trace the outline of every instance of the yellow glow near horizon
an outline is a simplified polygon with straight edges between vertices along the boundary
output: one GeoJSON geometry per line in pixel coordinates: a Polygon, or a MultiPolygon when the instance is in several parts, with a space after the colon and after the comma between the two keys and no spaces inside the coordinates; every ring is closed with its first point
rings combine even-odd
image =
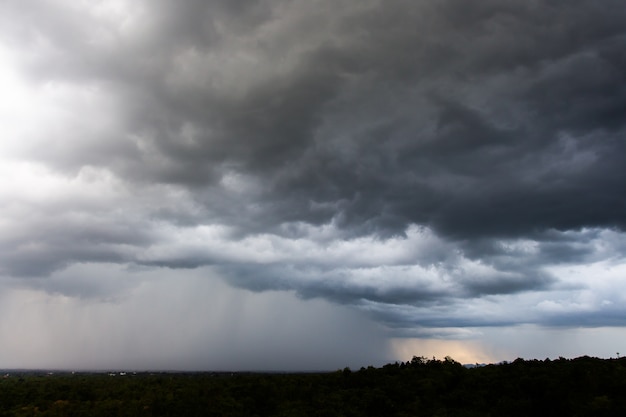
{"type": "Polygon", "coordinates": [[[455,340],[433,339],[403,338],[395,338],[391,340],[391,348],[393,353],[398,360],[405,361],[410,360],[413,356],[442,359],[447,356],[463,364],[486,363],[494,363],[503,360],[501,355],[491,352],[479,342],[474,340],[455,340]]]}

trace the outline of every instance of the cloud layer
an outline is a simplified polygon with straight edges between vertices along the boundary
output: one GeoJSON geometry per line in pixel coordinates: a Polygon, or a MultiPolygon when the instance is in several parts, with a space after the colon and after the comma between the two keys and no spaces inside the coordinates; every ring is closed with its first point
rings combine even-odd
{"type": "Polygon", "coordinates": [[[6,93],[0,105],[3,136],[0,151],[0,273],[7,283],[82,299],[105,299],[133,290],[127,282],[104,283],[105,278],[50,279],[82,264],[149,268],[183,274],[200,268],[239,288],[255,291],[290,291],[305,299],[322,299],[358,309],[388,328],[391,335],[407,337],[464,337],[464,329],[531,324],[546,326],[623,326],[626,187],[626,117],[626,12],[621,1],[483,1],[477,4],[460,1],[281,1],[133,1],[74,2],[48,1],[4,1],[0,7],[0,86],[6,93]]]}

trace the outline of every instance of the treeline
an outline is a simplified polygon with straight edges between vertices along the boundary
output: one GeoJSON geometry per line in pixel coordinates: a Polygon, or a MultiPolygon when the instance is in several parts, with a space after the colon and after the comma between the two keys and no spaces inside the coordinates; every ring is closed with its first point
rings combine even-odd
{"type": "Polygon", "coordinates": [[[449,358],[442,360],[415,357],[410,361],[385,365],[381,368],[368,367],[353,371],[347,368],[333,373],[279,374],[146,373],[111,376],[107,374],[42,374],[31,373],[11,374],[0,379],[0,416],[309,416],[626,416],[626,359],[602,359],[587,357],[541,361],[518,359],[510,363],[468,368],[449,358]]]}

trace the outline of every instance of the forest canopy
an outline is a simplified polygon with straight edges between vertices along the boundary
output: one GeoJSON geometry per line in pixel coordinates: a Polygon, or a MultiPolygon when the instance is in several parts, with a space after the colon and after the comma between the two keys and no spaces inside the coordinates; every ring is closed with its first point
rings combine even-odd
{"type": "Polygon", "coordinates": [[[585,416],[622,415],[626,408],[626,358],[601,359],[584,356],[576,359],[517,360],[493,365],[464,366],[449,357],[442,360],[416,357],[409,361],[387,364],[380,368],[370,367],[353,370],[347,368],[330,373],[150,373],[117,372],[113,373],[26,372],[4,371],[0,383],[0,417],[17,416],[305,416],[313,415],[326,416],[483,416],[500,415],[513,416],[570,415],[585,416]]]}

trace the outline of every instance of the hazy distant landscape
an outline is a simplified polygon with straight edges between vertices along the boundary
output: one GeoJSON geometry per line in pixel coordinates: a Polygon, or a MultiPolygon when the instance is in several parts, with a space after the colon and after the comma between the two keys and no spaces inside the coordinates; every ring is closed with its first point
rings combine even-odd
{"type": "Polygon", "coordinates": [[[587,357],[539,361],[518,359],[510,363],[470,367],[464,366],[450,358],[439,360],[414,357],[411,361],[353,370],[348,368],[328,373],[178,373],[156,372],[125,373],[17,372],[6,374],[0,381],[0,416],[188,416],[470,416],[621,416],[626,410],[626,359],[602,359],[587,357]]]}

